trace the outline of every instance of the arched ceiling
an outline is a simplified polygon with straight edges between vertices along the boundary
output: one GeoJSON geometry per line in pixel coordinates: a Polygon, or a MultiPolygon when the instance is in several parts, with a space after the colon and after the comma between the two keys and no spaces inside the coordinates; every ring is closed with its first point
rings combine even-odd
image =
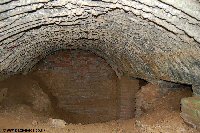
{"type": "Polygon", "coordinates": [[[191,84],[199,84],[200,80],[200,65],[199,61],[200,41],[200,23],[198,14],[195,17],[196,8],[188,8],[191,10],[183,10],[179,4],[175,4],[169,0],[165,2],[161,0],[143,0],[139,1],[123,0],[104,0],[100,1],[80,0],[28,0],[30,1],[23,0],[9,1],[3,0],[0,4],[0,72],[2,76],[24,72],[30,69],[41,59],[53,51],[61,49],[83,49],[91,51],[106,59],[107,61],[119,75],[124,74],[131,76],[145,79],[149,81],[154,80],[163,80],[191,84]]]}

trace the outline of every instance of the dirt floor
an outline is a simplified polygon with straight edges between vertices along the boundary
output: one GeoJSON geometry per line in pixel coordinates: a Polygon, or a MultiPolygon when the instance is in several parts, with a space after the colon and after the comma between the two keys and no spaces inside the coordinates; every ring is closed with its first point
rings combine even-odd
{"type": "Polygon", "coordinates": [[[138,92],[138,96],[140,96],[139,100],[141,104],[141,111],[140,115],[135,118],[127,120],[122,120],[112,121],[104,123],[98,123],[85,125],[79,124],[72,124],[68,123],[64,126],[58,127],[60,126],[54,127],[52,124],[49,116],[45,114],[34,111],[30,106],[23,104],[17,104],[10,106],[6,107],[0,106],[0,129],[6,129],[13,128],[17,129],[21,128],[26,129],[34,129],[37,131],[36,129],[41,129],[46,130],[42,132],[53,133],[60,133],[64,132],[71,133],[195,133],[199,132],[185,124],[180,116],[180,98],[191,96],[191,90],[187,88],[184,89],[170,90],[164,94],[160,95],[157,95],[157,90],[152,88],[151,85],[146,87],[151,89],[142,89],[138,92]]]}

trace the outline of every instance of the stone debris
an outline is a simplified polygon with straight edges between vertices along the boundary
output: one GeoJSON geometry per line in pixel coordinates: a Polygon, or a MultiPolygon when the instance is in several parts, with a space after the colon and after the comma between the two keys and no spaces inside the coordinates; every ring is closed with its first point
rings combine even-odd
{"type": "Polygon", "coordinates": [[[47,112],[51,111],[51,102],[47,94],[43,92],[43,90],[37,85],[39,84],[34,84],[32,90],[33,102],[32,100],[33,109],[34,109],[40,112],[47,112]]]}
{"type": "Polygon", "coordinates": [[[32,122],[33,127],[34,126],[38,125],[38,121],[34,120],[32,122]]]}
{"type": "Polygon", "coordinates": [[[149,83],[149,84],[146,85],[141,88],[142,89],[138,91],[136,95],[136,107],[135,116],[138,117],[142,115],[144,113],[148,111],[153,109],[152,105],[156,100],[162,96],[160,92],[160,89],[158,85],[149,83]]]}
{"type": "Polygon", "coordinates": [[[49,118],[48,124],[49,123],[51,127],[58,128],[64,128],[66,126],[66,122],[64,120],[58,119],[49,118]]]}

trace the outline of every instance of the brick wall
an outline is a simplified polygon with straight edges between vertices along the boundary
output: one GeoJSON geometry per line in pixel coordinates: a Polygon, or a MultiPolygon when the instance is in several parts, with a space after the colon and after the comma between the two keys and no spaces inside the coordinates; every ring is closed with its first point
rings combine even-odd
{"type": "Polygon", "coordinates": [[[126,78],[118,79],[115,73],[105,60],[98,56],[92,53],[86,51],[76,50],[68,50],[66,51],[59,51],[53,54],[48,56],[37,65],[37,71],[33,73],[35,73],[40,80],[43,87],[47,89],[46,92],[50,95],[53,100],[55,108],[59,113],[61,118],[73,123],[87,123],[100,122],[112,120],[120,118],[129,118],[133,116],[134,108],[134,98],[135,88],[133,87],[138,87],[138,81],[126,81],[131,79],[126,78]]]}
{"type": "Polygon", "coordinates": [[[128,77],[122,77],[119,81],[119,102],[120,100],[119,105],[120,103],[119,110],[119,118],[122,119],[129,119],[134,117],[135,107],[135,95],[139,89],[139,80],[128,77]]]}

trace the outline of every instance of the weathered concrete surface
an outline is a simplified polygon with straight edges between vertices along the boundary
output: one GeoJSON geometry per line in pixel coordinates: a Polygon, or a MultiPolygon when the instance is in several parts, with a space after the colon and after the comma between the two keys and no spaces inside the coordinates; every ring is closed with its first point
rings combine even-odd
{"type": "Polygon", "coordinates": [[[195,97],[183,98],[181,101],[181,111],[182,111],[181,115],[184,120],[195,128],[198,128],[196,129],[200,130],[200,97],[198,96],[193,96],[195,97]]]}
{"type": "Polygon", "coordinates": [[[127,74],[149,80],[158,79],[190,84],[199,84],[200,80],[199,74],[200,70],[199,62],[200,24],[198,12],[200,6],[199,2],[190,1],[191,4],[186,6],[189,8],[181,8],[184,2],[173,2],[169,0],[164,2],[160,0],[144,0],[140,1],[120,0],[116,1],[106,0],[100,1],[78,0],[65,0],[52,1],[48,0],[10,1],[3,0],[0,5],[0,69],[1,75],[7,75],[27,71],[42,58],[53,51],[60,49],[75,49],[77,48],[90,50],[106,59],[112,66],[119,76],[122,74],[127,74]]]}
{"type": "Polygon", "coordinates": [[[194,85],[196,84],[192,85],[192,88],[194,96],[198,96],[199,95],[200,97],[200,85],[194,85]]]}

